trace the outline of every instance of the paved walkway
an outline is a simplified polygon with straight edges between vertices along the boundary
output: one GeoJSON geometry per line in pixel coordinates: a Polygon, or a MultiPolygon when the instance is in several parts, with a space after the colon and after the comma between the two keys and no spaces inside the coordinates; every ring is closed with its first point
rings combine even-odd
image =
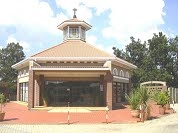
{"type": "MultiPolygon", "coordinates": [[[[69,124],[57,123],[60,121],[56,121],[56,116],[62,113],[50,113],[46,111],[28,111],[26,105],[21,105],[14,103],[8,103],[6,107],[5,108],[6,114],[5,121],[1,122],[0,123],[0,133],[60,133],[58,132],[67,133],[96,133],[94,132],[101,133],[131,133],[135,132],[154,133],[174,133],[178,132],[178,113],[174,113],[169,115],[164,115],[164,117],[160,117],[157,119],[150,120],[143,123],[121,124],[116,124],[110,123],[108,124],[99,122],[96,124],[80,124],[83,122],[76,123],[68,125],[69,124]],[[46,118],[52,117],[53,115],[53,120],[51,124],[46,121],[46,118]],[[49,116],[44,118],[43,119],[44,114],[49,116]],[[43,120],[43,122],[39,123],[39,119],[43,120]],[[26,122],[24,122],[28,119],[29,117],[30,121],[26,122]],[[23,122],[27,123],[23,125],[23,122]],[[48,114],[53,114],[52,116],[48,114]],[[33,124],[31,123],[34,122],[33,124]]],[[[126,109],[117,110],[109,112],[109,117],[110,119],[114,119],[119,121],[118,116],[117,118],[118,115],[121,121],[121,118],[127,119],[125,118],[130,118],[129,115],[129,109],[125,108],[126,109]],[[128,115],[128,116],[124,117],[121,117],[124,115],[128,115]],[[125,114],[121,112],[123,111],[126,112],[125,114]]],[[[104,115],[99,110],[98,116],[104,115]]],[[[175,105],[175,110],[178,110],[178,105],[175,105]]],[[[80,116],[79,112],[76,114],[80,116]]],[[[86,117],[85,114],[83,119],[86,117]]],[[[59,116],[57,119],[60,120],[59,116]]],[[[154,111],[156,111],[155,108],[154,111]]],[[[91,113],[86,113],[89,114],[91,113]]]]}
{"type": "MultiPolygon", "coordinates": [[[[68,113],[66,112],[52,112],[44,110],[40,110],[36,111],[36,110],[29,111],[26,104],[19,104],[12,102],[8,103],[4,109],[6,113],[4,121],[0,122],[0,124],[7,124],[5,123],[12,124],[68,124],[68,113]]],[[[90,112],[70,112],[69,122],[70,124],[89,123],[106,123],[106,111],[92,111],[90,112]]],[[[108,113],[107,122],[110,123],[134,123],[140,120],[137,118],[133,118],[130,113],[130,109],[126,108],[128,107],[126,105],[125,108],[116,110],[109,111],[108,113]]],[[[158,112],[158,108],[154,107],[152,109],[152,116],[153,118],[157,118],[161,117],[158,112]]],[[[169,112],[170,111],[166,112],[169,113],[169,112]]]]}
{"type": "Polygon", "coordinates": [[[178,120],[177,122],[178,115],[176,112],[175,114],[167,115],[167,116],[156,119],[142,123],[128,124],[100,124],[74,124],[69,125],[65,124],[61,124],[47,125],[45,124],[39,125],[15,124],[0,124],[0,133],[61,133],[59,132],[66,133],[112,133],[142,133],[140,132],[149,133],[177,133],[178,131],[178,120]]]}

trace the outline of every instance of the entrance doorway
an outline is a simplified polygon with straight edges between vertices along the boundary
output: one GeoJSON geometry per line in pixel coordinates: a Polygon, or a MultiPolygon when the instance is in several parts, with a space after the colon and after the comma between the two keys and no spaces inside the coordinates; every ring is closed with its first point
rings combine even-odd
{"type": "Polygon", "coordinates": [[[45,91],[48,91],[49,97],[49,104],[52,106],[67,106],[69,101],[70,105],[71,106],[91,106],[89,107],[96,106],[102,106],[103,101],[102,103],[103,98],[102,94],[100,91],[100,86],[99,82],[85,81],[46,81],[45,84],[45,91]]]}

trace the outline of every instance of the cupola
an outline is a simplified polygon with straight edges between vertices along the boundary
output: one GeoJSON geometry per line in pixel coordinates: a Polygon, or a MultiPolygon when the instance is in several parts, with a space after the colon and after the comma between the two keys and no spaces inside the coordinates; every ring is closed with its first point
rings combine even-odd
{"type": "Polygon", "coordinates": [[[77,9],[75,8],[73,9],[74,13],[73,18],[65,21],[58,25],[58,29],[62,30],[63,32],[63,38],[64,42],[66,40],[79,40],[86,41],[86,31],[90,29],[91,29],[92,26],[87,23],[84,21],[77,19],[76,13],[77,9]]]}

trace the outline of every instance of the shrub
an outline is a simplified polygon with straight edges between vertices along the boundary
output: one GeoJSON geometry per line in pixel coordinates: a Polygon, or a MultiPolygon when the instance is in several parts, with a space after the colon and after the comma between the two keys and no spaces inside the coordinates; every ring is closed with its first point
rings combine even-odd
{"type": "Polygon", "coordinates": [[[136,90],[138,94],[140,97],[140,104],[144,104],[146,107],[147,103],[151,97],[149,93],[148,94],[148,89],[146,88],[140,87],[142,88],[137,88],[136,90]]]}
{"type": "Polygon", "coordinates": [[[168,100],[168,94],[167,96],[166,92],[157,92],[154,97],[156,97],[154,99],[156,103],[157,101],[157,104],[163,106],[167,104],[168,100]]]}
{"type": "Polygon", "coordinates": [[[128,95],[126,95],[126,98],[129,104],[131,109],[135,110],[139,109],[140,100],[140,96],[137,92],[136,90],[134,91],[133,91],[128,95]]]}
{"type": "Polygon", "coordinates": [[[141,88],[137,88],[133,90],[132,91],[130,94],[131,95],[126,95],[126,98],[131,107],[131,109],[138,109],[141,104],[144,104],[145,108],[147,105],[147,103],[151,97],[150,94],[149,94],[147,89],[142,87],[141,88]]]}
{"type": "Polygon", "coordinates": [[[5,97],[3,93],[1,93],[0,96],[0,100],[1,110],[0,110],[2,113],[2,106],[5,102],[5,97]]]}

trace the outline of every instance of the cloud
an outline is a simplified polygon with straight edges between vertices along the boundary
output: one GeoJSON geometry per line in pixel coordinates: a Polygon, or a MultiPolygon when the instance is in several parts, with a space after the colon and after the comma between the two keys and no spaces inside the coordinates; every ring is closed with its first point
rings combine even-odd
{"type": "Polygon", "coordinates": [[[50,7],[48,3],[44,2],[40,2],[39,0],[12,0],[7,0],[3,1],[1,0],[0,9],[0,13],[1,19],[0,24],[3,25],[14,25],[23,24],[26,26],[32,25],[37,26],[39,26],[49,30],[53,29],[54,28],[50,28],[50,23],[55,23],[56,19],[55,21],[53,10],[50,7]]]}
{"type": "MultiPolygon", "coordinates": [[[[0,26],[5,27],[8,40],[12,38],[12,36],[24,45],[24,47],[26,50],[26,52],[30,50],[28,44],[35,45],[42,43],[45,45],[46,43],[50,43],[55,37],[60,35],[60,33],[56,26],[59,24],[58,19],[55,15],[53,11],[47,2],[44,2],[40,0],[4,0],[6,1],[0,0],[1,4],[0,5],[0,17],[1,21],[0,22],[0,26]],[[48,38],[45,37],[48,36],[48,38]]],[[[0,33],[0,34],[4,34],[5,33],[0,33]]]]}
{"type": "Polygon", "coordinates": [[[96,44],[97,38],[96,36],[92,35],[87,35],[86,40],[88,43],[92,44],[96,44]]]}
{"type": "Polygon", "coordinates": [[[12,36],[9,36],[6,42],[7,44],[10,43],[14,42],[15,43],[19,43],[19,45],[23,47],[23,51],[28,54],[30,51],[30,44],[24,41],[19,41],[11,35],[12,36]]]}
{"type": "Polygon", "coordinates": [[[97,42],[95,46],[100,49],[112,55],[115,55],[113,53],[113,49],[111,49],[115,46],[113,45],[108,45],[104,46],[103,44],[97,44],[97,42]]]}
{"type": "Polygon", "coordinates": [[[91,21],[93,15],[98,15],[98,16],[104,13],[109,12],[108,17],[110,19],[106,20],[104,17],[100,22],[101,24],[103,20],[108,22],[108,25],[102,30],[102,34],[104,38],[106,38],[115,39],[119,44],[126,45],[129,41],[131,36],[145,40],[146,40],[150,37],[152,37],[153,33],[156,33],[160,31],[160,25],[163,25],[164,23],[163,17],[165,14],[163,10],[164,6],[164,0],[123,0],[116,0],[118,1],[112,0],[99,1],[93,0],[66,0],[64,1],[60,0],[56,0],[57,5],[61,8],[65,10],[67,15],[73,14],[72,13],[71,9],[75,7],[79,9],[79,12],[76,14],[80,17],[78,18],[83,18],[88,20],[91,21]],[[85,10],[80,11],[80,9],[87,9],[85,10]],[[90,15],[92,12],[92,16],[90,15]]]}
{"type": "Polygon", "coordinates": [[[10,43],[14,42],[15,43],[19,42],[12,36],[9,36],[7,40],[6,41],[7,44],[10,43]]]}
{"type": "Polygon", "coordinates": [[[73,10],[71,9],[76,8],[77,8],[78,12],[77,13],[77,18],[80,18],[88,22],[90,22],[90,21],[92,17],[93,16],[92,11],[88,6],[86,6],[85,0],[64,0],[66,1],[62,0],[56,0],[56,3],[58,7],[63,9],[64,10],[66,15],[68,18],[72,18],[73,16],[73,10]]]}
{"type": "Polygon", "coordinates": [[[121,1],[116,5],[113,4],[111,8],[110,7],[111,12],[109,16],[109,26],[104,29],[103,31],[103,35],[104,37],[113,38],[117,40],[118,42],[125,43],[129,38],[131,36],[142,39],[147,39],[153,35],[153,33],[156,33],[161,30],[159,27],[164,24],[163,16],[166,14],[163,11],[164,5],[164,1],[162,0],[136,0],[132,1],[126,0],[125,1],[121,1]]]}
{"type": "Polygon", "coordinates": [[[45,48],[56,44],[62,40],[62,33],[57,29],[57,25],[64,21],[64,20],[72,18],[73,14],[72,8],[78,8],[77,17],[89,23],[93,23],[96,28],[95,33],[90,32],[87,37],[87,41],[92,44],[95,44],[101,48],[102,44],[105,50],[110,51],[109,48],[112,49],[110,44],[116,41],[116,43],[123,47],[130,41],[130,35],[141,39],[146,40],[155,33],[161,31],[160,26],[164,24],[163,16],[166,14],[163,12],[164,4],[164,0],[110,0],[99,1],[93,0],[55,0],[57,6],[56,9],[52,9],[48,3],[42,0],[0,0],[0,25],[4,29],[0,31],[0,35],[7,35],[6,40],[12,40],[13,38],[21,42],[25,50],[29,52],[40,51],[45,48]],[[108,42],[109,38],[110,39],[116,40],[112,42],[108,42]],[[92,18],[99,17],[96,21],[92,18]],[[102,26],[103,22],[105,27],[100,26],[100,23],[102,26]],[[108,41],[99,42],[102,40],[106,40],[108,41]],[[102,27],[104,29],[97,30],[102,27]],[[58,14],[54,13],[59,11],[58,14]],[[100,38],[97,38],[98,34],[100,38]],[[58,11],[54,11],[57,9],[58,11]],[[95,23],[97,20],[97,24],[95,23]]]}
{"type": "Polygon", "coordinates": [[[90,44],[104,51],[106,51],[111,54],[113,54],[113,49],[111,49],[115,46],[113,45],[104,46],[103,44],[99,43],[98,42],[97,37],[93,35],[87,35],[86,39],[87,37],[86,41],[90,44]]]}

